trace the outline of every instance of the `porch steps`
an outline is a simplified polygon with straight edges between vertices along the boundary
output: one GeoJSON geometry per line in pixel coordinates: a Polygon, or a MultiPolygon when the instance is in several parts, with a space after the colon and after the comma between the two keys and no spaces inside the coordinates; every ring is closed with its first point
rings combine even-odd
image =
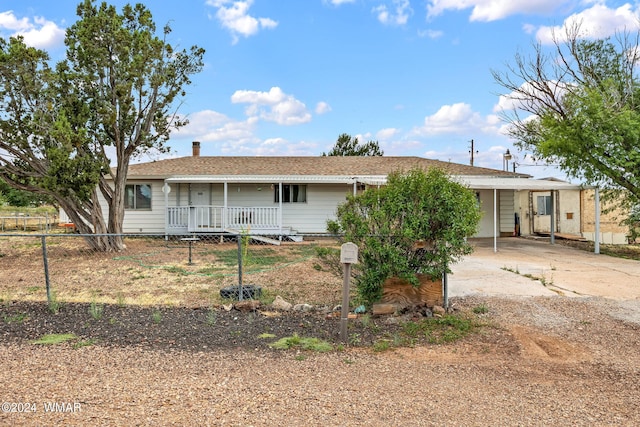
{"type": "MultiPolygon", "coordinates": [[[[261,235],[251,234],[250,237],[253,241],[254,240],[279,246],[281,244],[280,240],[261,235]]],[[[226,228],[225,232],[238,235],[242,235],[247,232],[245,231],[230,228],[226,228]]]]}

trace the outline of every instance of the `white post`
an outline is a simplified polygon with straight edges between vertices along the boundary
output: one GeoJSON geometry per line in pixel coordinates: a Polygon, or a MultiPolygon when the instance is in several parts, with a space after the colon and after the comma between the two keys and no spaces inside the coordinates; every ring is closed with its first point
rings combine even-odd
{"type": "Polygon", "coordinates": [[[279,194],[279,205],[278,214],[279,232],[281,238],[282,236],[282,221],[283,211],[282,213],[283,207],[283,186],[282,182],[279,182],[279,190],[278,188],[279,194]]]}
{"type": "Polygon", "coordinates": [[[223,184],[223,209],[222,222],[222,226],[223,232],[228,226],[228,183],[226,180],[223,184]]]}
{"type": "Polygon", "coordinates": [[[494,235],[494,253],[497,252],[497,232],[498,234],[497,225],[497,190],[498,189],[494,188],[493,197],[493,203],[494,235]]]}
{"type": "Polygon", "coordinates": [[[599,189],[597,186],[595,189],[595,225],[594,254],[600,254],[600,200],[599,189]]]}

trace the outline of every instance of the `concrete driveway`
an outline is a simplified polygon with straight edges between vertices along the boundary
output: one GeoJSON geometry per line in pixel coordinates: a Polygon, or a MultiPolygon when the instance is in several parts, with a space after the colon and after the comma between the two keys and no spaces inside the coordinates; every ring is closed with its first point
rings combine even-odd
{"type": "Polygon", "coordinates": [[[475,252],[452,267],[453,273],[448,278],[450,297],[478,294],[483,295],[503,295],[536,296],[540,295],[589,296],[603,297],[618,300],[640,300],[640,262],[591,253],[557,244],[551,246],[548,241],[539,241],[521,238],[502,238],[498,240],[498,252],[493,252],[493,239],[472,239],[471,243],[476,247],[475,252]]]}

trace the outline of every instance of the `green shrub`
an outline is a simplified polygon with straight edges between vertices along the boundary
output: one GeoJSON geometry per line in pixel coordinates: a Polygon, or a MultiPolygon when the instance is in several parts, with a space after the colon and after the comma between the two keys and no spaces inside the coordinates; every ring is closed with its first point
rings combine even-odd
{"type": "Polygon", "coordinates": [[[350,195],[345,203],[338,207],[336,219],[328,222],[328,231],[344,235],[343,239],[354,243],[359,247],[359,263],[353,266],[353,274],[361,301],[368,305],[378,301],[382,295],[382,283],[391,276],[405,279],[418,286],[417,273],[425,274],[433,279],[439,279],[444,271],[449,271],[449,266],[473,251],[466,238],[476,233],[481,214],[475,193],[461,184],[450,179],[443,170],[432,169],[427,172],[416,168],[405,174],[398,172],[391,173],[385,186],[378,188],[370,188],[358,195],[350,195]]]}

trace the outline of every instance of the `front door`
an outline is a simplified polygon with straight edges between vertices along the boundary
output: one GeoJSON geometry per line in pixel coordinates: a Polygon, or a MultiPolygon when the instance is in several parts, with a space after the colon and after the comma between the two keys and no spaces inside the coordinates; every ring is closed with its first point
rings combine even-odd
{"type": "Polygon", "coordinates": [[[210,230],[212,226],[211,209],[210,205],[211,201],[210,190],[210,185],[208,184],[196,183],[198,184],[190,184],[189,201],[189,231],[194,232],[210,230]]]}
{"type": "Polygon", "coordinates": [[[206,184],[199,183],[197,184],[190,184],[190,191],[189,202],[190,206],[208,206],[211,204],[211,200],[210,185],[206,184]]]}

